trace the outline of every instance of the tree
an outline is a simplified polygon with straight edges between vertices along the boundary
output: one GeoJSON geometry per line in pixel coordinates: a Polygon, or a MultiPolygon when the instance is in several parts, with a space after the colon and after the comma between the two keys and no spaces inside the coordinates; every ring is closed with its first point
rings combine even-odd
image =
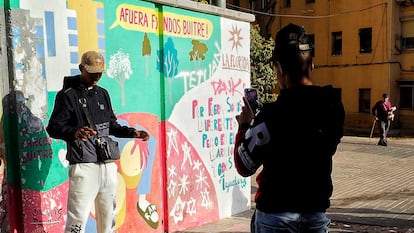
{"type": "Polygon", "coordinates": [[[277,82],[277,78],[273,71],[271,62],[275,43],[272,38],[266,39],[260,35],[260,29],[259,25],[252,25],[250,30],[251,42],[250,49],[251,71],[251,86],[258,89],[259,95],[259,100],[264,103],[272,102],[276,100],[276,95],[275,90],[277,82]]]}
{"type": "Polygon", "coordinates": [[[165,44],[163,49],[157,51],[157,70],[161,72],[168,81],[169,85],[169,93],[170,101],[172,104],[172,81],[175,76],[178,72],[178,67],[179,63],[178,58],[178,54],[177,50],[174,45],[172,38],[168,38],[166,43],[165,44]]]}
{"type": "Polygon", "coordinates": [[[130,62],[129,55],[122,52],[122,50],[119,50],[118,52],[110,56],[109,66],[107,72],[107,76],[114,79],[120,86],[121,87],[122,95],[122,104],[124,107],[125,103],[125,95],[124,90],[125,84],[125,80],[129,79],[129,78],[132,73],[131,65],[130,62]]]}
{"type": "Polygon", "coordinates": [[[205,54],[208,50],[207,46],[203,43],[198,40],[192,40],[192,42],[193,46],[192,51],[189,52],[190,57],[190,61],[194,61],[195,65],[195,69],[198,70],[200,66],[200,61],[205,59],[205,54]]]}
{"type": "Polygon", "coordinates": [[[144,33],[144,38],[142,42],[142,56],[145,57],[146,61],[146,76],[150,75],[149,74],[148,59],[151,54],[151,46],[150,41],[148,37],[147,33],[144,33]]]}

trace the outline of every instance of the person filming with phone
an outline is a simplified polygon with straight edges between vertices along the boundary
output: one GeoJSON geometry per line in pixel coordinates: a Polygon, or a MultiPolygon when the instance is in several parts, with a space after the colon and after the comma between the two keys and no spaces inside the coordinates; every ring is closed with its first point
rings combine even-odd
{"type": "Polygon", "coordinates": [[[339,92],[331,86],[321,86],[313,85],[311,81],[311,74],[314,67],[311,54],[312,47],[309,43],[308,37],[304,28],[294,24],[289,24],[281,29],[276,35],[273,64],[274,71],[277,76],[281,90],[275,102],[263,104],[256,116],[253,112],[246,97],[240,115],[236,116],[239,125],[236,137],[234,155],[235,163],[238,173],[245,177],[251,176],[262,166],[261,170],[257,177],[258,188],[255,199],[256,209],[251,222],[252,232],[259,233],[282,233],[289,232],[293,233],[306,232],[319,233],[328,232],[328,226],[330,222],[325,213],[330,206],[330,200],[333,190],[331,174],[332,170],[332,158],[343,135],[344,109],[339,92]]]}

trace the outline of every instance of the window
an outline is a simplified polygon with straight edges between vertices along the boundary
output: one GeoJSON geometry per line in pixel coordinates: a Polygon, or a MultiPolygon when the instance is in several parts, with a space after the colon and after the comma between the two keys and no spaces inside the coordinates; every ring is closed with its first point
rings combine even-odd
{"type": "Polygon", "coordinates": [[[414,82],[410,82],[402,85],[400,85],[400,101],[399,108],[404,109],[409,109],[413,110],[414,108],[414,82]]]}
{"type": "Polygon", "coordinates": [[[282,7],[285,8],[290,8],[291,6],[291,0],[283,0],[282,3],[282,7]]]}
{"type": "Polygon", "coordinates": [[[402,30],[401,47],[403,49],[414,49],[414,20],[409,20],[411,21],[402,21],[402,30]]]}
{"type": "Polygon", "coordinates": [[[364,28],[359,30],[360,46],[360,53],[371,53],[372,51],[372,28],[364,28]]]}
{"type": "Polygon", "coordinates": [[[332,35],[333,40],[332,43],[332,55],[335,56],[342,55],[342,33],[341,31],[339,32],[333,32],[332,35]]]}
{"type": "Polygon", "coordinates": [[[362,88],[360,89],[359,90],[359,100],[358,98],[359,104],[359,112],[364,113],[370,113],[371,111],[370,105],[371,97],[370,99],[371,93],[371,89],[367,88],[362,88]]]}
{"type": "Polygon", "coordinates": [[[413,49],[414,47],[414,37],[410,38],[402,38],[402,49],[413,49]]]}
{"type": "Polygon", "coordinates": [[[311,54],[313,58],[315,55],[315,35],[313,34],[309,34],[308,37],[309,43],[312,49],[311,50],[311,54]]]}

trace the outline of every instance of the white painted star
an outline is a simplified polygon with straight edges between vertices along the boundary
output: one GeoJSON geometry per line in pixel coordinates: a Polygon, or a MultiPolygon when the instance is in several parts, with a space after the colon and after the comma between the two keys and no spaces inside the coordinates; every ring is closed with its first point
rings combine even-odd
{"type": "Polygon", "coordinates": [[[187,206],[186,213],[190,215],[191,216],[196,214],[197,212],[195,206],[196,208],[196,201],[192,196],[188,202],[187,201],[187,206]]]}
{"type": "Polygon", "coordinates": [[[175,129],[171,129],[169,130],[171,131],[167,132],[168,138],[167,155],[167,158],[169,158],[171,154],[171,148],[172,150],[173,148],[177,155],[178,154],[178,150],[177,135],[177,131],[175,129]]]}
{"type": "Polygon", "coordinates": [[[197,185],[196,187],[197,191],[199,188],[203,188],[205,184],[208,188],[209,186],[209,185],[207,181],[207,177],[205,176],[204,175],[204,169],[201,170],[199,170],[199,174],[196,175],[196,181],[195,181],[197,185]]]}
{"type": "Polygon", "coordinates": [[[199,160],[195,160],[197,161],[194,161],[193,166],[193,170],[199,170],[202,164],[199,160]]]}
{"type": "Polygon", "coordinates": [[[207,210],[211,205],[211,203],[208,190],[206,188],[205,190],[201,192],[202,199],[201,206],[205,207],[207,210]]]}
{"type": "Polygon", "coordinates": [[[169,216],[173,218],[176,225],[178,222],[183,220],[183,216],[184,208],[186,203],[181,200],[180,197],[178,197],[175,204],[174,205],[170,212],[169,216]]]}
{"type": "Polygon", "coordinates": [[[192,166],[191,149],[191,148],[186,141],[185,141],[183,145],[182,144],[183,156],[183,161],[181,165],[181,169],[183,169],[186,162],[187,161],[189,162],[190,166],[192,166]]]}
{"type": "Polygon", "coordinates": [[[174,178],[177,174],[176,171],[176,167],[173,165],[171,165],[168,169],[168,173],[169,173],[168,177],[170,178],[174,178]]]}
{"type": "Polygon", "coordinates": [[[177,183],[173,180],[171,180],[168,185],[167,190],[169,199],[170,197],[174,197],[175,195],[175,189],[177,185],[177,183]]]}
{"type": "Polygon", "coordinates": [[[188,190],[188,186],[187,186],[189,183],[187,179],[188,179],[188,177],[185,173],[180,179],[180,184],[179,182],[180,189],[179,194],[184,194],[185,196],[185,194],[188,190]]]}

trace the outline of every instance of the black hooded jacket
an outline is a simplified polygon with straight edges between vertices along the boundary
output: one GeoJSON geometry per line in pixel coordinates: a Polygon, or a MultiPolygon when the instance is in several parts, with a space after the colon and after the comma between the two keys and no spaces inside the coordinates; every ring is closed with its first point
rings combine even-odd
{"type": "Polygon", "coordinates": [[[66,157],[70,164],[90,162],[100,162],[95,149],[95,136],[90,137],[86,142],[74,137],[75,133],[79,128],[89,126],[88,122],[81,103],[86,100],[87,105],[91,116],[99,135],[105,137],[112,135],[118,137],[134,137],[134,133],[135,129],[130,127],[120,125],[117,120],[112,108],[110,98],[108,93],[103,87],[95,86],[92,88],[88,88],[80,84],[80,76],[73,76],[65,77],[63,89],[58,92],[56,97],[53,111],[46,129],[51,137],[64,140],[67,144],[67,155],[66,157]]]}
{"type": "Polygon", "coordinates": [[[282,90],[276,102],[264,105],[251,126],[240,126],[236,136],[235,151],[235,162],[238,172],[243,176],[252,176],[262,164],[263,168],[257,178],[258,188],[256,195],[256,206],[259,210],[270,213],[279,212],[324,212],[329,206],[333,188],[331,177],[332,167],[332,158],[343,135],[344,111],[340,96],[332,87],[306,86],[299,86],[282,90]]]}

